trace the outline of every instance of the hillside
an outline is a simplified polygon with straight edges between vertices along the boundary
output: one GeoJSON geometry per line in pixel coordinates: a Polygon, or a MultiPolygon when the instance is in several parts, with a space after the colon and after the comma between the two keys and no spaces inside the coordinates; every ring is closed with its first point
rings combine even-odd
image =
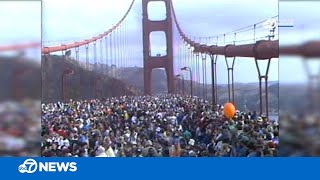
{"type": "Polygon", "coordinates": [[[42,58],[42,89],[43,95],[42,97],[44,102],[54,102],[59,101],[63,99],[63,93],[62,89],[63,83],[65,88],[65,93],[66,99],[84,99],[101,98],[114,97],[124,95],[136,95],[137,91],[132,86],[128,86],[123,82],[119,80],[93,71],[89,71],[79,66],[77,62],[71,59],[65,60],[64,57],[55,55],[50,56],[42,58]],[[64,72],[68,71],[72,70],[73,74],[63,76],[64,72]],[[64,77],[64,80],[61,78],[64,77]]]}
{"type": "MultiPolygon", "coordinates": [[[[235,83],[235,98],[237,106],[241,110],[258,110],[259,106],[259,83],[235,83]]],[[[143,69],[138,67],[128,68],[117,69],[119,76],[125,82],[142,90],[143,90],[143,69]]],[[[167,92],[166,75],[164,69],[154,69],[152,76],[152,82],[157,82],[152,84],[152,90],[153,94],[162,94],[167,92]]],[[[272,111],[277,111],[278,107],[278,82],[269,82],[269,103],[272,111]]],[[[227,83],[223,85],[218,85],[218,103],[222,104],[228,101],[228,88],[227,83]]],[[[201,97],[203,92],[202,88],[202,84],[197,83],[193,82],[194,90],[194,95],[201,97]]],[[[207,100],[211,100],[211,85],[206,85],[206,92],[207,100]]],[[[185,92],[190,94],[190,81],[185,81],[185,92]]]]}
{"type": "Polygon", "coordinates": [[[21,56],[10,57],[8,56],[0,56],[0,70],[1,74],[0,79],[0,101],[10,100],[14,99],[19,100],[26,98],[39,99],[41,98],[41,68],[40,64],[28,59],[21,56]]]}
{"type": "MultiPolygon", "coordinates": [[[[73,60],[64,60],[62,56],[51,56],[42,59],[42,90],[41,87],[41,65],[30,60],[19,57],[0,57],[0,88],[1,86],[0,97],[0,101],[11,99],[34,98],[38,99],[41,98],[41,89],[43,102],[54,102],[62,100],[63,94],[61,90],[62,84],[62,75],[64,70],[71,69],[75,72],[71,75],[65,76],[66,97],[74,99],[90,99],[96,97],[100,98],[127,95],[141,95],[143,92],[143,69],[138,67],[114,69],[118,79],[83,69],[73,60]],[[97,85],[95,88],[95,80],[97,80],[97,85]]],[[[282,111],[300,112],[308,102],[306,95],[306,87],[302,85],[281,85],[279,90],[279,82],[269,82],[269,100],[271,111],[276,111],[279,104],[282,111]]],[[[259,100],[259,90],[258,83],[235,83],[235,98],[237,107],[241,110],[258,110],[259,100]]],[[[162,94],[167,92],[166,77],[164,70],[160,69],[155,69],[153,73],[152,80],[153,84],[152,89],[153,94],[162,94]]],[[[218,103],[222,104],[228,101],[228,92],[227,85],[218,85],[218,103]]],[[[194,83],[194,95],[201,97],[202,89],[200,84],[194,83]]],[[[211,101],[211,85],[207,85],[207,99],[211,101]]],[[[190,93],[190,82],[185,80],[185,89],[186,93],[190,93]]]]}

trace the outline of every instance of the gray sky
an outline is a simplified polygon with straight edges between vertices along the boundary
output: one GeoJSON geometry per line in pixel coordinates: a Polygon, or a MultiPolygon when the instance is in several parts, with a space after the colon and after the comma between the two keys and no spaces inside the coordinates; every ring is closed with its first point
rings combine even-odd
{"type": "MultiPolygon", "coordinates": [[[[32,42],[41,42],[41,1],[0,1],[0,20],[1,24],[0,33],[0,46],[32,42]]],[[[40,48],[36,49],[32,49],[27,51],[27,55],[33,58],[40,59],[40,48]]]]}
{"type": "MultiPolygon", "coordinates": [[[[44,22],[43,39],[46,45],[58,44],[71,42],[97,35],[110,27],[118,21],[124,13],[132,0],[121,0],[113,1],[109,4],[102,0],[71,0],[64,2],[62,6],[60,1],[44,0],[43,5],[44,10],[43,21],[44,22]]],[[[234,0],[202,0],[200,5],[197,0],[173,0],[173,4],[179,21],[185,32],[192,37],[214,35],[224,33],[256,23],[274,16],[278,14],[278,4],[276,0],[250,0],[246,1],[234,0]]],[[[132,12],[129,17],[128,24],[130,27],[128,32],[130,44],[134,50],[132,54],[135,59],[132,65],[142,66],[142,15],[141,0],[137,0],[132,12]]],[[[235,66],[235,82],[253,82],[257,81],[257,72],[254,62],[252,58],[237,58],[235,66]]],[[[164,55],[165,47],[162,42],[163,38],[155,33],[155,36],[151,35],[152,40],[152,54],[160,53],[164,55]]],[[[159,20],[165,16],[164,8],[156,2],[154,5],[150,4],[149,15],[151,19],[159,20]]],[[[224,57],[220,57],[218,65],[219,70],[219,83],[227,83],[227,72],[224,57]]],[[[278,80],[278,62],[276,58],[271,64],[270,80],[278,80]]],[[[239,34],[238,40],[248,39],[253,37],[253,31],[245,33],[239,34]]],[[[179,43],[177,33],[175,33],[175,52],[178,51],[179,43]]],[[[265,30],[262,32],[257,31],[257,38],[259,34],[264,35],[269,32],[265,30]]],[[[180,73],[179,67],[176,67],[176,74],[180,73]]],[[[211,82],[208,69],[208,82],[211,82]]],[[[230,38],[226,41],[233,41],[233,36],[230,38]]],[[[176,60],[178,61],[178,54],[176,53],[176,60]]],[[[209,60],[206,67],[210,67],[209,60]]]]}
{"type": "MultiPolygon", "coordinates": [[[[120,0],[114,1],[108,0],[43,0],[43,37],[44,45],[48,46],[77,41],[89,38],[99,34],[107,30],[120,19],[127,9],[132,0],[120,0]]],[[[278,14],[278,0],[201,0],[201,4],[196,0],[173,0],[173,2],[178,19],[182,28],[190,37],[199,36],[204,36],[220,34],[244,27],[269,18],[278,14]]],[[[0,31],[7,36],[0,37],[2,43],[40,39],[40,29],[38,28],[40,23],[40,2],[21,2],[15,1],[8,5],[3,5],[3,1],[1,1],[0,12],[0,19],[5,28],[0,31]],[[13,6],[18,11],[12,11],[13,6]],[[10,19],[4,18],[10,15],[10,19]]],[[[280,21],[284,19],[294,19],[294,28],[281,29],[281,44],[300,43],[304,39],[312,39],[319,38],[319,34],[313,29],[320,27],[314,22],[319,22],[319,16],[316,17],[318,5],[314,2],[280,2],[280,21]]],[[[128,38],[130,46],[130,56],[133,58],[132,65],[142,66],[142,21],[141,0],[137,0],[127,21],[128,27],[128,38]]],[[[254,62],[252,58],[237,58],[235,65],[235,82],[252,82],[257,81],[257,73],[254,62]]],[[[281,71],[280,76],[281,82],[305,81],[305,77],[303,71],[301,71],[301,63],[292,61],[286,64],[280,64],[281,71]],[[292,71],[297,72],[295,78],[285,75],[292,71]]],[[[218,63],[219,73],[219,83],[227,83],[227,72],[224,57],[219,57],[218,63]]],[[[278,62],[276,58],[271,62],[270,80],[278,80],[278,62]]],[[[165,16],[159,5],[154,6],[150,5],[151,16],[157,19],[165,16]]],[[[155,51],[151,53],[163,53],[164,48],[159,37],[155,35],[153,45],[155,51]]],[[[249,39],[253,37],[253,31],[237,34],[237,40],[249,39]]],[[[178,51],[179,43],[177,34],[175,31],[175,52],[178,51]]],[[[260,29],[257,33],[257,37],[268,33],[266,29],[260,29]]],[[[233,41],[232,35],[227,41],[233,41]]],[[[212,81],[208,76],[208,82],[212,81]]],[[[179,60],[178,55],[175,59],[179,60]]],[[[286,58],[291,60],[294,58],[286,58]]],[[[178,69],[175,73],[179,73],[178,69]]],[[[207,67],[210,67],[208,62],[207,67]]]]}
{"type": "MultiPolygon", "coordinates": [[[[312,40],[320,40],[320,16],[318,8],[320,6],[320,2],[312,1],[303,1],[299,2],[295,1],[280,1],[279,5],[280,13],[280,18],[285,19],[294,19],[294,28],[280,28],[280,45],[300,44],[307,41],[312,40]]],[[[295,82],[303,83],[307,81],[306,74],[303,67],[302,58],[298,57],[286,57],[280,56],[281,60],[279,64],[280,70],[279,77],[280,83],[297,83],[295,82]]],[[[312,73],[319,72],[320,65],[319,61],[315,62],[309,61],[311,62],[307,64],[310,68],[312,73]]]]}

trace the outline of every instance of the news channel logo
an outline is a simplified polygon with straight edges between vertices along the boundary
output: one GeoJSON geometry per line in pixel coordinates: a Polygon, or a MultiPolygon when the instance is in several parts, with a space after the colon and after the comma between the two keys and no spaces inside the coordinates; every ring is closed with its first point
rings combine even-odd
{"type": "Polygon", "coordinates": [[[73,162],[37,162],[33,159],[27,159],[22,164],[18,166],[18,171],[23,174],[25,173],[28,174],[32,174],[38,171],[39,172],[76,172],[77,170],[77,163],[73,162]]]}
{"type": "Polygon", "coordinates": [[[269,29],[275,29],[277,26],[277,19],[273,18],[272,18],[270,19],[269,19],[263,22],[262,26],[264,27],[262,28],[269,29]]]}
{"type": "Polygon", "coordinates": [[[271,30],[276,28],[279,27],[279,28],[282,27],[294,27],[294,19],[287,19],[289,18],[283,19],[272,18],[267,20],[262,23],[263,28],[271,30]]]}

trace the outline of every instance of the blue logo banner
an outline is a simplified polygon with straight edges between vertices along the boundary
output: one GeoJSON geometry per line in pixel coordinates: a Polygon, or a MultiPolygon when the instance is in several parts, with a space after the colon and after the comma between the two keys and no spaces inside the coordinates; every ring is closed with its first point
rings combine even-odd
{"type": "Polygon", "coordinates": [[[83,179],[87,178],[118,179],[137,179],[141,180],[160,179],[181,179],[185,180],[190,179],[194,180],[199,179],[261,179],[300,179],[308,179],[316,177],[320,161],[320,158],[1,158],[1,164],[2,179],[21,179],[25,180],[30,179],[34,180],[38,179],[47,180],[61,178],[76,178],[83,179]]]}

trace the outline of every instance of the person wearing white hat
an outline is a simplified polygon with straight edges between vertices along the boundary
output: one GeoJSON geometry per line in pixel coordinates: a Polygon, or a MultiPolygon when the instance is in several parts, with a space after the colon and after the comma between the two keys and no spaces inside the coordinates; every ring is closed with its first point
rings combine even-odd
{"type": "Polygon", "coordinates": [[[190,139],[188,143],[190,146],[194,146],[195,144],[195,140],[194,139],[190,139]]]}
{"type": "Polygon", "coordinates": [[[96,157],[108,157],[105,151],[105,148],[103,146],[99,146],[96,151],[96,157]]]}

